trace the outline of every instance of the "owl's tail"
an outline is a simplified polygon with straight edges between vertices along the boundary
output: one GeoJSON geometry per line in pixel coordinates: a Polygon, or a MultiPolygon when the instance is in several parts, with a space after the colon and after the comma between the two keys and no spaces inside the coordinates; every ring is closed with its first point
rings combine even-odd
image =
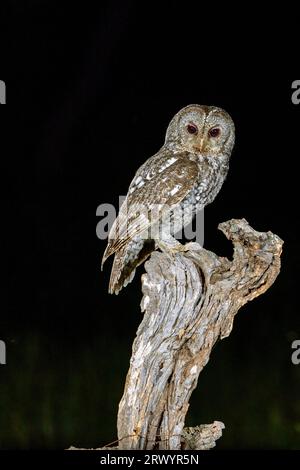
{"type": "Polygon", "coordinates": [[[117,295],[123,287],[127,286],[133,279],[135,274],[136,268],[145,261],[154,249],[155,247],[154,241],[146,241],[141,251],[137,254],[135,258],[128,261],[127,252],[127,245],[115,253],[109,284],[109,293],[117,295]]]}

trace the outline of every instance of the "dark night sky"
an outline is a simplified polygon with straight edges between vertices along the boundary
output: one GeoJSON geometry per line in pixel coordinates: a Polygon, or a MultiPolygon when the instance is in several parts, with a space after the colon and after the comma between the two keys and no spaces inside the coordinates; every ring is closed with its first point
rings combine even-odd
{"type": "MultiPolygon", "coordinates": [[[[115,437],[115,415],[129,360],[131,343],[140,320],[140,270],[134,281],[117,297],[107,295],[107,289],[111,260],[100,273],[100,261],[106,243],[96,238],[96,207],[103,202],[117,204],[119,194],[124,195],[137,168],[162,145],[169,120],[182,107],[191,103],[212,104],[225,108],[235,120],[237,135],[229,175],[217,199],[205,212],[205,247],[221,255],[231,256],[231,245],[217,229],[218,222],[243,217],[258,230],[275,232],[285,241],[282,271],[273,287],[263,296],[244,307],[237,317],[234,330],[229,339],[217,345],[193,399],[189,419],[194,424],[215,419],[225,420],[228,430],[222,447],[243,447],[296,448],[300,440],[299,366],[293,366],[290,361],[292,340],[300,337],[297,295],[299,256],[298,225],[298,172],[300,107],[291,103],[291,83],[297,76],[285,79],[263,73],[257,65],[250,75],[228,66],[210,67],[195,33],[187,38],[175,33],[181,12],[174,12],[174,21],[166,21],[167,12],[141,11],[134,2],[103,2],[85,7],[81,4],[30,1],[25,4],[12,2],[6,12],[11,26],[6,38],[8,54],[1,67],[1,77],[7,84],[7,107],[1,114],[7,126],[9,187],[2,201],[3,213],[11,230],[5,234],[4,252],[9,258],[6,273],[7,284],[1,307],[0,338],[7,342],[8,364],[0,372],[4,401],[11,393],[20,404],[14,416],[8,412],[1,416],[0,445],[4,447],[65,447],[72,443],[93,445],[115,437]],[[43,409],[31,402],[45,402],[42,380],[50,387],[49,422],[59,422],[59,433],[42,430],[37,424],[21,432],[29,404],[38,424],[43,409]],[[69,400],[78,378],[77,401],[69,414],[57,404],[69,400]],[[267,419],[270,431],[259,441],[256,430],[267,419]],[[19,368],[28,379],[24,391],[19,368]],[[83,417],[82,409],[88,398],[90,402],[83,417]],[[237,401],[241,402],[237,412],[231,411],[237,401]],[[202,403],[205,410],[193,412],[202,403]],[[87,362],[89,373],[82,375],[87,362]],[[215,390],[224,390],[221,398],[215,390]]],[[[230,53],[220,44],[220,50],[211,49],[223,58],[230,53]]]]}

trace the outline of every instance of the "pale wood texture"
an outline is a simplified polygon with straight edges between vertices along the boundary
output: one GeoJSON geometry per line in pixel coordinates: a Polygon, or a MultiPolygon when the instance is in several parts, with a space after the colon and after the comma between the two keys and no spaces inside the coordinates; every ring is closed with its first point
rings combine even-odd
{"type": "Polygon", "coordinates": [[[207,449],[213,447],[222,433],[223,423],[216,421],[211,424],[184,429],[185,418],[189,405],[190,396],[197,384],[199,375],[209,359],[212,348],[217,340],[227,337],[231,332],[235,315],[243,305],[263,293],[272,285],[280,270],[280,258],[283,241],[271,232],[261,233],[253,230],[246,220],[233,220],[220,224],[219,229],[233,242],[234,252],[232,261],[218,256],[194,243],[188,245],[189,251],[173,255],[155,251],[145,265],[146,272],[142,277],[142,285],[143,297],[141,307],[144,315],[133,344],[131,359],[123,396],[119,405],[118,420],[118,449],[207,449]]]}

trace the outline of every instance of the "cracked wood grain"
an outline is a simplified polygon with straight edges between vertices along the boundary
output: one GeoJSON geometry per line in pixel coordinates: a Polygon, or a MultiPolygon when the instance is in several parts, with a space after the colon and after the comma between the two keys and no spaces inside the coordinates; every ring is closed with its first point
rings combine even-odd
{"type": "Polygon", "coordinates": [[[145,264],[146,272],[142,277],[143,298],[141,304],[144,315],[133,344],[132,353],[123,396],[119,404],[118,421],[118,431],[119,449],[207,449],[213,447],[217,439],[221,436],[224,425],[218,421],[208,425],[202,425],[195,428],[184,428],[185,417],[188,410],[190,397],[197,384],[199,375],[209,360],[211,350],[217,340],[227,337],[231,332],[235,315],[242,306],[263,293],[272,285],[280,271],[280,258],[283,242],[278,236],[270,232],[263,233],[255,231],[244,219],[240,220],[233,219],[219,225],[220,229],[233,244],[234,248],[233,259],[230,261],[202,248],[195,243],[189,245],[190,250],[173,256],[155,251],[145,264]]]}

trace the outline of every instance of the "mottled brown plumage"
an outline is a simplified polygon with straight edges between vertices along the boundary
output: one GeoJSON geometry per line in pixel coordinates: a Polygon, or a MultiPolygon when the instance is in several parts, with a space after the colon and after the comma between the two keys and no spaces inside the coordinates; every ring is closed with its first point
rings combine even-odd
{"type": "Polygon", "coordinates": [[[184,250],[184,246],[174,239],[174,235],[183,227],[189,224],[196,212],[212,201],[220,190],[228,170],[230,156],[234,143],[234,125],[229,115],[219,108],[196,105],[190,105],[178,112],[169,124],[164,145],[159,152],[147,160],[138,170],[129,188],[127,196],[109,234],[108,244],[103,256],[102,265],[111,254],[115,255],[109,286],[109,293],[117,293],[132,280],[137,266],[143,262],[156,247],[172,252],[184,250]]]}

